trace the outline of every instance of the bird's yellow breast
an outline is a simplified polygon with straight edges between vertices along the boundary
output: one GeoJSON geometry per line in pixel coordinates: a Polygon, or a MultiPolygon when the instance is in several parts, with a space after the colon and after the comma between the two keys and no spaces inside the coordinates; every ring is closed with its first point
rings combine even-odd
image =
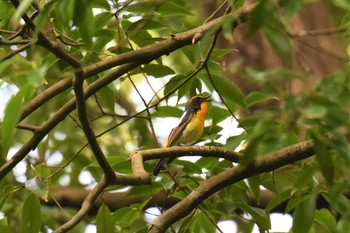
{"type": "Polygon", "coordinates": [[[197,111],[195,115],[192,118],[184,130],[180,139],[179,143],[182,144],[191,144],[198,140],[202,134],[204,129],[204,122],[206,117],[207,111],[207,104],[208,103],[204,102],[201,105],[201,109],[197,111]]]}

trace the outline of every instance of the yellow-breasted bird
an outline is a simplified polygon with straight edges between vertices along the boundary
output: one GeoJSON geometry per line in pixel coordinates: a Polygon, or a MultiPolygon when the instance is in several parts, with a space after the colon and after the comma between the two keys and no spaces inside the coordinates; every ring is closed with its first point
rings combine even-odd
{"type": "MultiPolygon", "coordinates": [[[[208,109],[208,101],[210,96],[206,97],[198,95],[191,98],[187,103],[185,107],[185,111],[182,118],[180,123],[177,127],[173,128],[166,140],[164,147],[169,147],[179,145],[190,145],[194,143],[199,139],[203,132],[204,127],[204,123],[208,109]]],[[[171,162],[172,160],[168,158],[164,158],[159,160],[153,171],[153,175],[157,175],[163,167],[165,162],[167,164],[171,162]]]]}

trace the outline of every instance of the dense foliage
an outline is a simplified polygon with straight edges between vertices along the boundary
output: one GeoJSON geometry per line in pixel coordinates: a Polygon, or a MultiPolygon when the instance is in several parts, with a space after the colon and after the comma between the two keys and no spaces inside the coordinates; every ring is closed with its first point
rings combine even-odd
{"type": "MultiPolygon", "coordinates": [[[[160,147],[171,128],[181,116],[184,104],[189,97],[199,93],[212,96],[201,145],[215,146],[240,151],[239,166],[244,167],[264,158],[274,152],[307,140],[312,140],[314,156],[280,167],[273,172],[248,175],[230,185],[223,183],[218,191],[194,205],[191,213],[172,224],[172,232],[215,232],[221,220],[234,220],[239,232],[251,232],[255,225],[264,233],[271,228],[270,213],[276,212],[292,214],[293,220],[292,232],[350,232],[350,155],[349,151],[350,101],[349,37],[350,7],[345,0],[333,0],[326,4],[334,27],[307,31],[290,31],[290,25],[296,15],[302,12],[308,1],[294,0],[283,1],[261,0],[246,7],[249,1],[217,1],[207,8],[201,1],[172,0],[168,1],[158,0],[145,1],[69,0],[12,0],[0,2],[0,97],[2,106],[0,140],[0,232],[51,232],[69,221],[76,221],[69,232],[81,232],[95,224],[98,232],[146,232],[150,223],[144,215],[147,208],[155,206],[162,212],[188,197],[202,183],[239,164],[216,157],[200,157],[196,162],[176,159],[169,167],[171,174],[164,172],[147,184],[108,180],[104,187],[99,186],[111,167],[117,174],[134,175],[129,157],[136,149],[140,151],[160,147]],[[305,36],[327,39],[335,34],[343,54],[338,54],[310,44],[318,55],[339,63],[332,71],[317,76],[308,71],[308,61],[302,61],[305,71],[295,68],[296,57],[306,51],[298,50],[298,40],[305,36]],[[246,39],[260,33],[271,50],[263,57],[277,56],[283,65],[272,67],[248,66],[241,51],[236,49],[234,32],[238,25],[246,39]],[[80,206],[84,199],[90,204],[97,200],[88,210],[80,206]],[[93,187],[100,192],[91,198],[93,187]],[[232,54],[240,59],[232,59],[232,54]],[[73,216],[81,216],[77,221],[73,216]]],[[[156,160],[150,159],[144,162],[145,170],[151,173],[156,160]]]]}

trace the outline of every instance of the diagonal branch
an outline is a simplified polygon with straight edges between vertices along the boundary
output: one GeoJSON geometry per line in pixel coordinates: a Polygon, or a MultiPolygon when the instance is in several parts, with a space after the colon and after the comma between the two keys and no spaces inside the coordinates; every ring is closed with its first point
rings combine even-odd
{"type": "MultiPolygon", "coordinates": [[[[67,115],[75,109],[76,105],[76,100],[77,99],[73,98],[64,105],[49,119],[37,128],[33,136],[17,151],[13,157],[0,167],[0,180],[8,174],[12,169],[14,167],[32,150],[34,150],[36,147],[47,134],[62,121],[64,120],[67,115]]],[[[90,97],[97,91],[110,82],[132,69],[138,66],[138,63],[128,63],[130,64],[123,65],[112,71],[105,77],[98,80],[85,89],[84,94],[86,98],[90,97]]]]}
{"type": "Polygon", "coordinates": [[[313,147],[314,146],[313,142],[309,140],[282,149],[266,156],[262,159],[255,162],[249,165],[238,165],[223,172],[203,182],[192,192],[188,196],[161,215],[150,225],[149,232],[153,233],[164,232],[174,223],[182,218],[183,218],[193,211],[201,202],[219,190],[235,183],[236,182],[258,174],[272,171],[278,168],[297,161],[308,158],[314,154],[313,147]]]}
{"type": "MultiPolygon", "coordinates": [[[[78,114],[79,119],[84,133],[86,137],[92,151],[96,159],[103,170],[107,180],[111,183],[114,182],[115,177],[113,169],[107,161],[97,141],[93,131],[91,128],[86,112],[85,94],[83,89],[84,77],[84,73],[82,64],[79,60],[72,56],[68,53],[57,43],[54,33],[50,24],[46,23],[45,27],[48,37],[44,36],[40,31],[38,37],[38,43],[49,50],[59,58],[66,62],[75,69],[73,83],[73,88],[75,93],[76,99],[76,106],[78,114]]],[[[35,29],[35,25],[25,13],[22,17],[28,26],[33,30],[35,29]]],[[[12,4],[16,7],[20,4],[15,0],[11,0],[12,4]]]]}
{"type": "MultiPolygon", "coordinates": [[[[192,43],[194,38],[199,39],[198,35],[204,36],[203,34],[215,26],[222,22],[223,18],[218,18],[192,30],[174,35],[169,39],[156,44],[147,46],[141,49],[119,55],[111,59],[93,64],[82,70],[85,78],[119,64],[119,67],[111,71],[102,78],[89,85],[84,92],[85,98],[88,98],[103,87],[107,85],[129,71],[143,64],[146,64],[159,57],[170,53],[175,50],[192,43]],[[134,62],[125,63],[132,60],[134,62]]],[[[0,167],[0,180],[10,172],[12,168],[18,164],[30,151],[34,149],[47,134],[51,130],[59,124],[69,113],[75,109],[76,99],[73,98],[63,106],[48,120],[41,125],[35,132],[35,133],[29,141],[20,148],[13,157],[0,167]]],[[[71,76],[63,80],[44,91],[31,101],[24,109],[22,113],[21,120],[22,120],[32,112],[34,111],[48,100],[70,87],[74,76],[71,76]]],[[[239,22],[244,21],[248,12],[238,14],[239,22]]],[[[156,107],[159,102],[164,99],[161,99],[156,103],[148,108],[156,107]]],[[[77,67],[74,61],[72,67],[77,67]]],[[[145,110],[138,113],[139,114],[145,111],[145,110]]]]}
{"type": "Polygon", "coordinates": [[[66,232],[68,231],[77,225],[86,215],[92,207],[94,202],[98,197],[105,189],[108,185],[106,179],[102,179],[94,188],[85,199],[80,210],[79,209],[78,213],[73,216],[69,221],[62,225],[52,232],[56,233],[66,232]]]}
{"type": "MultiPolygon", "coordinates": [[[[146,64],[164,55],[167,55],[176,50],[185,46],[190,45],[197,41],[207,32],[214,27],[220,25],[225,18],[226,17],[233,17],[236,19],[233,26],[236,27],[238,23],[242,23],[247,21],[247,16],[251,10],[248,10],[237,15],[233,13],[213,20],[209,22],[191,30],[173,35],[172,37],[161,42],[146,46],[138,50],[130,51],[102,61],[86,66],[83,70],[85,74],[84,78],[88,78],[94,75],[114,67],[124,64],[135,62],[139,64],[146,64]]],[[[22,120],[25,118],[42,105],[53,97],[69,88],[74,77],[73,73],[63,80],[55,84],[39,94],[39,95],[33,98],[24,108],[20,119],[22,120]]]]}

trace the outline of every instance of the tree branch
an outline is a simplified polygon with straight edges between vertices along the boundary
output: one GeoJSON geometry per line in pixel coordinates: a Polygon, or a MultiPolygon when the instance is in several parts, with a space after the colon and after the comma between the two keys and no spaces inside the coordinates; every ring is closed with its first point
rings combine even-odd
{"type": "MultiPolygon", "coordinates": [[[[209,22],[191,30],[173,35],[172,37],[168,39],[155,44],[149,45],[137,50],[127,52],[105,60],[86,66],[83,71],[85,74],[84,78],[90,77],[101,72],[120,65],[129,63],[146,64],[164,55],[167,55],[176,50],[185,46],[193,44],[193,40],[195,37],[196,43],[206,32],[223,22],[224,17],[236,17],[234,27],[241,23],[246,22],[248,17],[247,16],[251,10],[251,9],[237,15],[233,13],[213,20],[209,22]]],[[[74,77],[74,75],[69,75],[68,77],[45,90],[31,100],[24,108],[20,119],[22,120],[46,102],[58,94],[69,88],[74,77]]]]}
{"type": "Polygon", "coordinates": [[[234,151],[223,147],[207,146],[172,146],[174,147],[161,148],[149,149],[135,152],[131,157],[131,158],[136,154],[142,155],[144,161],[163,158],[169,158],[174,159],[178,157],[185,156],[197,156],[199,155],[203,157],[212,157],[223,158],[229,161],[237,163],[243,154],[234,151]]]}
{"type": "MultiPolygon", "coordinates": [[[[81,67],[81,64],[79,60],[72,56],[59,46],[55,39],[54,38],[51,42],[50,38],[52,38],[50,32],[49,33],[49,39],[41,32],[39,30],[38,35],[38,39],[37,43],[44,47],[54,54],[59,58],[66,62],[70,65],[75,68],[77,68],[81,67]]],[[[35,25],[27,14],[23,14],[22,18],[31,30],[35,31],[36,27],[35,25]]],[[[10,0],[12,4],[16,8],[18,8],[19,4],[19,0],[10,0]]],[[[37,15],[37,13],[34,14],[37,15]]],[[[46,26],[47,28],[47,23],[46,26]]]]}
{"type": "MultiPolygon", "coordinates": [[[[95,73],[132,60],[133,62],[121,65],[118,68],[111,71],[101,79],[99,79],[87,87],[84,92],[85,98],[88,98],[100,89],[127,72],[137,67],[142,64],[146,64],[159,57],[191,43],[194,36],[207,31],[222,21],[222,17],[209,22],[199,27],[186,32],[177,34],[170,39],[160,42],[156,44],[147,46],[141,49],[122,54],[108,60],[96,63],[87,67],[86,74],[84,68],[83,71],[85,74],[84,78],[95,73]]],[[[73,98],[62,107],[47,121],[40,126],[31,139],[8,161],[0,168],[0,180],[33,149],[35,149],[38,144],[46,135],[50,131],[72,111],[75,109],[75,98],[73,98]]],[[[69,77],[53,86],[40,94],[27,105],[22,113],[21,119],[23,119],[36,109],[54,96],[53,93],[57,94],[70,87],[73,77],[69,77]]],[[[246,18],[247,11],[237,16],[240,18],[239,22],[246,18]]],[[[77,64],[73,62],[72,66],[77,68],[77,64]]],[[[157,103],[149,107],[155,107],[159,103],[157,103]]]]}
{"type": "MultiPolygon", "coordinates": [[[[6,176],[6,174],[10,172],[14,166],[16,166],[30,151],[35,149],[36,147],[47,134],[62,121],[64,120],[67,115],[75,109],[76,105],[76,100],[77,99],[73,98],[64,105],[49,119],[40,126],[38,126],[32,137],[17,151],[13,157],[0,167],[0,180],[6,176]]],[[[138,63],[128,63],[130,64],[123,65],[112,71],[105,77],[100,79],[96,81],[88,87],[84,91],[85,98],[92,96],[95,92],[115,79],[119,77],[130,70],[138,66],[138,63]]]]}
{"type": "Polygon", "coordinates": [[[80,123],[83,131],[86,137],[92,151],[96,159],[103,171],[107,181],[107,183],[114,183],[115,181],[114,169],[111,166],[106,159],[104,154],[100,147],[93,131],[90,124],[86,110],[85,94],[83,88],[84,78],[84,74],[81,63],[79,67],[75,70],[75,77],[73,80],[73,88],[75,93],[76,103],[76,107],[80,123]]]}
{"type": "Polygon", "coordinates": [[[348,25],[343,25],[343,26],[336,28],[319,29],[313,30],[302,30],[295,32],[288,32],[289,35],[293,37],[302,37],[313,36],[317,36],[330,35],[344,32],[349,30],[350,28],[350,26],[348,25]]]}
{"type": "Polygon", "coordinates": [[[94,202],[103,191],[108,185],[107,181],[104,177],[94,188],[85,199],[80,210],[79,210],[77,214],[72,217],[69,221],[62,225],[60,227],[53,231],[53,233],[57,233],[66,232],[71,229],[79,223],[87,214],[92,207],[94,202]]]}
{"type": "Polygon", "coordinates": [[[255,162],[249,165],[238,165],[223,172],[203,182],[185,198],[157,218],[150,226],[149,232],[156,233],[163,232],[174,223],[187,215],[196,208],[204,200],[219,190],[246,178],[262,173],[272,171],[275,169],[283,166],[309,157],[314,154],[313,147],[313,142],[309,140],[304,142],[287,147],[266,156],[262,159],[255,162]]]}

